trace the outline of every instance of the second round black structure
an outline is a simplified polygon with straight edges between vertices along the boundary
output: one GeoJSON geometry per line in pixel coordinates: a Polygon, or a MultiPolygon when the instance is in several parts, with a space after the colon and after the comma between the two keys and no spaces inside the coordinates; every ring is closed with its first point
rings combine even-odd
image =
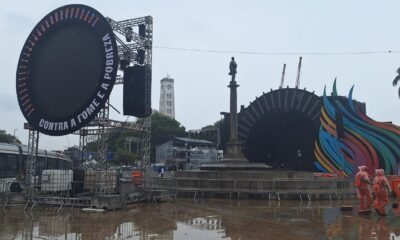
{"type": "MultiPolygon", "coordinates": [[[[270,91],[257,98],[246,107],[242,106],[238,115],[238,139],[243,143],[243,152],[248,160],[252,162],[264,163],[271,166],[276,169],[283,169],[309,171],[316,171],[314,162],[317,161],[314,152],[314,146],[319,134],[322,101],[322,97],[315,94],[304,89],[292,88],[281,88],[279,89],[270,91]]],[[[222,134],[222,138],[229,128],[229,115],[224,113],[224,120],[222,134]]],[[[227,141],[227,139],[222,139],[222,142],[227,141]]]]}

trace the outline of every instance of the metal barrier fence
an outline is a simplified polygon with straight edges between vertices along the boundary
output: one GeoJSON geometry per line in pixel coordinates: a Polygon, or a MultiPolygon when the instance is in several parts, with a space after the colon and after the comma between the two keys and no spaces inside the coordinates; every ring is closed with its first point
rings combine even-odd
{"type": "Polygon", "coordinates": [[[82,195],[94,195],[98,193],[102,195],[111,194],[119,194],[122,183],[126,185],[142,186],[144,179],[141,174],[135,173],[128,177],[118,178],[116,170],[109,170],[105,171],[104,180],[96,180],[96,176],[97,172],[93,170],[80,170],[76,171],[68,170],[43,170],[43,171],[30,179],[31,180],[18,181],[14,178],[0,179],[0,194],[9,192],[29,194],[28,186],[32,186],[34,190],[30,193],[36,196],[37,195],[44,195],[66,197],[72,197],[82,195]]]}
{"type": "Polygon", "coordinates": [[[203,195],[209,193],[224,193],[229,194],[230,198],[234,194],[240,195],[241,194],[262,194],[266,195],[270,198],[272,193],[276,198],[280,199],[280,195],[284,194],[289,195],[296,195],[301,201],[304,197],[311,201],[311,196],[320,195],[326,195],[327,199],[337,198],[343,198],[343,195],[350,195],[355,193],[355,190],[350,181],[342,179],[321,179],[299,178],[293,179],[278,178],[270,180],[231,179],[212,179],[190,178],[163,178],[157,177],[151,179],[151,188],[156,189],[162,189],[174,191],[180,193],[190,192],[195,194],[195,196],[199,194],[203,195]]]}
{"type": "Polygon", "coordinates": [[[163,191],[148,191],[150,175],[143,171],[134,171],[129,175],[117,175],[116,170],[109,170],[104,172],[104,180],[96,180],[96,175],[99,171],[89,170],[78,170],[73,172],[72,170],[45,170],[28,181],[18,181],[14,178],[1,181],[2,192],[0,192],[0,207],[14,206],[17,200],[19,205],[25,205],[24,210],[31,209],[39,205],[45,205],[57,207],[59,213],[65,206],[80,207],[89,207],[109,209],[117,209],[122,207],[126,204],[144,201],[146,200],[155,202],[167,196],[163,191]]]}

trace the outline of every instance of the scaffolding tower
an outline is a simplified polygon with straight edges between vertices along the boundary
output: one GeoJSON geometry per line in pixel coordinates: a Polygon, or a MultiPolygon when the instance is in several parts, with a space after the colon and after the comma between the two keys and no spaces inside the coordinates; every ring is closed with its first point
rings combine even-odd
{"type": "Polygon", "coordinates": [[[28,153],[26,167],[26,185],[28,196],[29,201],[33,198],[36,181],[35,175],[36,165],[38,153],[39,135],[38,131],[30,127],[28,123],[25,123],[23,127],[29,131],[28,146],[28,153]]]}
{"type": "MultiPolygon", "coordinates": [[[[91,140],[98,140],[98,145],[96,171],[96,181],[99,183],[105,180],[106,168],[108,135],[111,133],[126,131],[124,132],[136,132],[138,131],[143,133],[142,144],[141,168],[144,176],[150,163],[150,146],[151,124],[151,116],[145,118],[139,123],[118,121],[109,119],[109,101],[107,101],[103,109],[98,114],[94,120],[74,134],[80,135],[79,146],[81,153],[81,160],[83,164],[84,154],[88,141],[88,137],[92,137],[91,140]]],[[[146,70],[145,79],[146,84],[151,84],[152,54],[153,21],[151,16],[142,17],[118,21],[108,18],[108,20],[115,34],[117,42],[119,58],[125,61],[125,64],[137,64],[147,66],[146,70]],[[137,34],[134,30],[135,26],[139,28],[137,34]],[[123,36],[125,40],[117,36],[123,36]]],[[[27,165],[26,179],[29,198],[32,198],[34,192],[35,178],[36,160],[38,152],[39,134],[37,130],[31,128],[26,124],[25,129],[29,130],[27,165]]],[[[101,183],[96,188],[95,194],[103,194],[101,183]]],[[[115,84],[123,84],[123,77],[118,76],[116,80],[115,84]]]]}
{"type": "MultiPolygon", "coordinates": [[[[153,20],[151,16],[142,17],[118,21],[108,18],[110,24],[115,33],[117,41],[119,55],[120,59],[123,59],[129,63],[137,64],[146,66],[145,83],[151,85],[146,89],[151,89],[152,52],[153,32],[153,20]],[[118,34],[125,37],[125,41],[118,37],[118,34]],[[139,32],[132,31],[137,27],[139,32]]],[[[144,118],[141,128],[146,130],[143,137],[143,147],[141,163],[142,171],[148,168],[150,161],[150,145],[151,123],[151,116],[144,118]]],[[[123,83],[123,79],[118,77],[115,84],[119,84],[123,83]]],[[[150,101],[150,99],[146,99],[146,101],[150,101]]]]}
{"type": "MultiPolygon", "coordinates": [[[[104,108],[100,111],[95,119],[86,127],[79,132],[80,138],[81,161],[83,161],[88,136],[95,136],[98,142],[98,146],[96,170],[96,181],[99,185],[96,189],[96,194],[103,194],[101,183],[105,178],[106,172],[107,150],[108,135],[113,132],[120,131],[122,127],[125,132],[139,131],[143,133],[141,157],[140,165],[144,176],[147,169],[150,163],[150,146],[151,124],[151,116],[145,118],[140,123],[124,122],[109,119],[109,109],[110,105],[108,101],[104,108]]],[[[118,21],[108,18],[108,20],[114,32],[116,37],[120,62],[120,68],[123,69],[122,62],[126,65],[135,64],[147,66],[146,71],[150,71],[145,74],[146,78],[145,80],[146,84],[151,84],[152,50],[153,20],[151,16],[142,17],[118,21]],[[138,34],[133,30],[138,26],[138,34]]],[[[115,84],[123,84],[123,77],[118,76],[116,80],[115,84]]],[[[152,89],[150,85],[148,89],[152,89]]]]}

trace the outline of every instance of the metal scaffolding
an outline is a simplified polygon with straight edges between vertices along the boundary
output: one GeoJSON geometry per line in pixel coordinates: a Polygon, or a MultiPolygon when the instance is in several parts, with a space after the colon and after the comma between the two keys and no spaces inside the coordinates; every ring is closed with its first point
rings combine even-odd
{"type": "Polygon", "coordinates": [[[80,135],[79,142],[80,160],[80,165],[83,166],[84,160],[84,153],[86,150],[86,148],[88,140],[88,129],[89,128],[85,127],[79,130],[79,137],[80,135]]]}
{"type": "MultiPolygon", "coordinates": [[[[111,106],[107,100],[103,109],[98,113],[97,117],[86,126],[80,130],[74,133],[80,135],[79,146],[81,153],[81,161],[83,164],[84,158],[84,154],[89,137],[91,141],[97,141],[98,145],[96,171],[96,189],[95,194],[104,194],[101,182],[105,182],[107,173],[106,171],[107,149],[108,137],[110,133],[133,132],[143,132],[142,136],[141,167],[144,174],[150,163],[150,146],[151,124],[151,116],[142,119],[139,123],[118,121],[109,119],[109,107],[111,106]]],[[[115,34],[117,42],[119,58],[124,61],[128,65],[133,64],[146,66],[146,79],[147,89],[151,89],[152,50],[153,21],[151,16],[147,16],[119,21],[107,18],[115,34]],[[134,27],[138,27],[138,33],[134,32],[134,27]]],[[[27,162],[26,180],[30,198],[33,198],[35,183],[36,160],[38,152],[39,132],[28,127],[28,124],[25,129],[29,129],[28,153],[27,162]]],[[[123,77],[117,77],[115,84],[123,84],[123,77]]],[[[151,101],[151,99],[146,99],[146,101],[151,101]]],[[[145,186],[147,185],[145,180],[145,186]]]]}
{"type": "Polygon", "coordinates": [[[149,167],[150,163],[150,147],[151,129],[151,116],[145,118],[145,120],[142,126],[148,130],[144,132],[143,142],[142,147],[143,145],[143,149],[142,154],[143,152],[142,159],[142,166],[145,170],[146,169],[149,167]]]}
{"type": "Polygon", "coordinates": [[[96,189],[95,194],[103,194],[104,190],[104,182],[106,178],[106,168],[107,154],[108,136],[108,132],[105,124],[109,119],[109,100],[107,100],[103,109],[101,109],[99,113],[97,118],[98,122],[98,145],[96,171],[96,189]]]}
{"type": "MultiPolygon", "coordinates": [[[[107,149],[108,135],[113,132],[121,132],[121,128],[126,132],[133,132],[138,131],[143,133],[142,144],[141,168],[144,173],[150,163],[150,147],[151,125],[151,116],[145,118],[139,123],[117,121],[109,119],[109,103],[107,102],[104,108],[100,111],[98,115],[86,128],[79,131],[81,156],[83,162],[83,152],[87,143],[87,136],[95,136],[98,142],[98,149],[96,171],[97,169],[96,180],[99,185],[96,190],[96,194],[102,194],[101,186],[101,182],[105,179],[106,169],[107,149]]],[[[151,89],[152,49],[153,22],[151,16],[137,18],[118,21],[108,18],[108,20],[115,34],[117,42],[119,56],[120,60],[124,60],[127,65],[133,64],[146,66],[145,83],[149,84],[148,89],[151,89]],[[137,34],[134,30],[135,26],[139,28],[137,34]],[[123,36],[118,38],[118,35],[123,36]]],[[[123,77],[117,77],[115,84],[123,84],[123,77]]],[[[151,101],[151,99],[146,99],[146,101],[151,101]]]]}
{"type": "MultiPolygon", "coordinates": [[[[120,58],[128,59],[130,63],[148,66],[147,67],[145,76],[146,76],[145,82],[150,85],[147,89],[151,89],[152,54],[153,20],[151,16],[142,17],[118,21],[108,18],[110,24],[115,32],[125,37],[126,42],[117,37],[118,46],[118,50],[120,58]],[[136,27],[139,28],[138,34],[132,30],[136,27]],[[140,52],[144,53],[144,59],[141,59],[140,52]],[[130,57],[127,58],[128,53],[131,53],[130,57]],[[126,43],[131,42],[133,43],[126,43]]],[[[144,120],[141,127],[144,131],[143,140],[143,152],[141,165],[144,170],[150,165],[150,145],[151,123],[151,116],[143,119],[144,120]]],[[[123,83],[123,78],[117,78],[116,84],[119,84],[123,83]]],[[[146,99],[146,101],[150,101],[150,99],[146,99]]]]}
{"type": "Polygon", "coordinates": [[[34,129],[29,127],[26,123],[26,127],[29,131],[28,148],[28,152],[26,168],[26,185],[28,192],[28,197],[30,201],[33,197],[36,181],[35,174],[36,166],[36,162],[38,153],[39,133],[38,131],[34,129]]]}

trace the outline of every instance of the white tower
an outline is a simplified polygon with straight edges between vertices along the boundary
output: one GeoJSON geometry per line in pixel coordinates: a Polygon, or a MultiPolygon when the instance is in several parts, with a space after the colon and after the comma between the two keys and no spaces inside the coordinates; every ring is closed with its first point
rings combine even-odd
{"type": "Polygon", "coordinates": [[[174,93],[174,79],[170,78],[168,74],[167,77],[162,79],[161,81],[160,99],[159,111],[164,114],[173,119],[175,119],[175,114],[174,93]]]}

